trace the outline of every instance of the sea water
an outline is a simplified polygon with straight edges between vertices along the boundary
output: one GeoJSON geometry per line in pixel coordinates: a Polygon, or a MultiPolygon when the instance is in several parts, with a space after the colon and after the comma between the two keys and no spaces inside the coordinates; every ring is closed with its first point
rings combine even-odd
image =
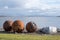
{"type": "Polygon", "coordinates": [[[54,26],[58,28],[60,28],[60,17],[24,17],[20,16],[22,17],[0,17],[0,27],[3,27],[3,23],[7,20],[13,20],[11,21],[19,20],[23,21],[25,26],[26,26],[27,23],[31,21],[36,23],[37,27],[39,28],[43,27],[54,26]]]}

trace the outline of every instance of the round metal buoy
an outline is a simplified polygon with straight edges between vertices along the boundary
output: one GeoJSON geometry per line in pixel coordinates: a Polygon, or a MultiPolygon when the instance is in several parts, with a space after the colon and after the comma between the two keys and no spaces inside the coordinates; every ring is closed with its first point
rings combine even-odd
{"type": "Polygon", "coordinates": [[[26,30],[31,33],[31,32],[35,32],[37,28],[37,25],[33,22],[28,22],[26,25],[26,30]]]}
{"type": "Polygon", "coordinates": [[[5,21],[3,25],[3,29],[6,31],[11,31],[12,29],[12,24],[13,22],[9,20],[5,21]]]}
{"type": "Polygon", "coordinates": [[[20,33],[21,32],[24,30],[24,23],[22,21],[18,20],[14,21],[12,25],[14,27],[12,27],[14,32],[20,33]]]}

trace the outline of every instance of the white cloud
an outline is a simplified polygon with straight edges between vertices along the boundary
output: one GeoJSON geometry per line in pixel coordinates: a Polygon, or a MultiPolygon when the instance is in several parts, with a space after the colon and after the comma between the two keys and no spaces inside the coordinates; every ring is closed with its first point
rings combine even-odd
{"type": "Polygon", "coordinates": [[[5,9],[8,9],[8,6],[4,6],[5,9]]]}
{"type": "Polygon", "coordinates": [[[43,10],[56,8],[60,8],[60,1],[58,0],[24,0],[26,1],[24,5],[25,8],[33,8],[42,9],[43,10]]]}
{"type": "Polygon", "coordinates": [[[28,8],[39,7],[39,0],[26,0],[25,5],[24,3],[25,8],[28,8]]]}
{"type": "Polygon", "coordinates": [[[42,9],[43,10],[55,8],[60,8],[59,4],[60,6],[59,2],[58,4],[59,0],[0,0],[0,7],[5,6],[6,5],[10,7],[8,8],[21,8],[25,9],[23,8],[28,9],[42,9]]]}
{"type": "Polygon", "coordinates": [[[22,8],[29,9],[42,9],[43,10],[55,8],[60,8],[60,6],[58,4],[54,4],[54,2],[58,1],[57,0],[53,1],[55,0],[50,0],[50,2],[47,0],[43,1],[45,0],[25,0],[21,2],[21,4],[22,8]],[[50,4],[51,3],[53,4],[50,4]]]}
{"type": "MultiPolygon", "coordinates": [[[[19,10],[20,13],[23,13],[25,11],[25,13],[30,14],[34,13],[35,16],[35,13],[38,13],[38,14],[44,14],[45,15],[45,14],[49,14],[50,15],[54,14],[55,15],[57,13],[59,15],[60,10],[59,10],[59,12],[57,11],[58,9],[60,9],[60,2],[58,0],[0,0],[0,11],[3,8],[5,10],[5,9],[8,9],[10,12],[13,8],[14,10],[19,10]],[[52,9],[56,10],[57,12],[56,12],[55,11],[53,12],[53,10],[52,9]],[[24,11],[20,12],[21,10],[24,10],[24,11]],[[48,11],[50,9],[51,11],[48,11]],[[27,10],[26,12],[25,10],[27,10]],[[20,10],[19,9],[20,9],[20,10]],[[33,9],[34,9],[34,10],[33,9]],[[36,9],[36,10],[35,9],[36,9]],[[37,10],[38,9],[38,10],[37,10]],[[56,9],[57,9],[57,10],[56,9]]],[[[15,11],[12,11],[15,12],[15,11]]],[[[17,13],[17,12],[16,13],[17,13]]],[[[25,14],[24,15],[25,15],[25,14]]]]}
{"type": "Polygon", "coordinates": [[[33,12],[33,10],[28,10],[28,12],[33,12]]]}
{"type": "Polygon", "coordinates": [[[26,1],[24,5],[24,8],[30,9],[32,8],[36,9],[34,8],[39,9],[45,10],[46,9],[50,9],[50,6],[41,2],[39,1],[41,0],[24,0],[26,1]]]}

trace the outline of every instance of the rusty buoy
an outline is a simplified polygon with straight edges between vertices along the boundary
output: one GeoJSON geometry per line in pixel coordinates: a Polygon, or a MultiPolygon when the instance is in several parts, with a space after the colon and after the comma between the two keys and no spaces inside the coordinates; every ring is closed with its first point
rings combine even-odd
{"type": "Polygon", "coordinates": [[[37,25],[33,22],[28,22],[26,25],[26,30],[31,33],[31,32],[35,32],[37,28],[37,25]]]}
{"type": "Polygon", "coordinates": [[[12,23],[14,23],[10,20],[6,20],[8,21],[5,21],[3,25],[3,29],[6,31],[11,31],[12,29],[12,23]]]}
{"type": "Polygon", "coordinates": [[[15,21],[14,21],[12,25],[14,27],[12,27],[14,32],[20,33],[21,32],[24,30],[24,24],[21,20],[17,20],[15,21]]]}

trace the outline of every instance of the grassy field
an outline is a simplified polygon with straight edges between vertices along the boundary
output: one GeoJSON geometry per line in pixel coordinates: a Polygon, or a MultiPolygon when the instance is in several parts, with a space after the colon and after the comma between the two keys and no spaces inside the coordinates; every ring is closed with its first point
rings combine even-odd
{"type": "Polygon", "coordinates": [[[44,35],[32,34],[0,34],[0,40],[60,40],[60,35],[44,35]]]}

